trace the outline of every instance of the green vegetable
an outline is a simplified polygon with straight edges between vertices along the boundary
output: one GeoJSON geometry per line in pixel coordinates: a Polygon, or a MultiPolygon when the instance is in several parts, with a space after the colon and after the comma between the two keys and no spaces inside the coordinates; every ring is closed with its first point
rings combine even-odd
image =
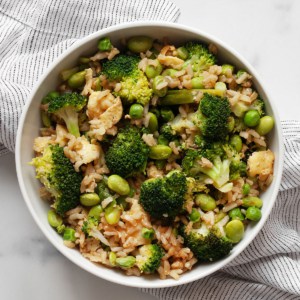
{"type": "Polygon", "coordinates": [[[193,208],[192,207],[192,211],[190,215],[189,216],[190,221],[194,222],[198,222],[199,221],[201,216],[199,211],[197,209],[193,208]]]}
{"type": "Polygon", "coordinates": [[[67,81],[72,75],[79,71],[79,67],[73,67],[75,68],[68,69],[61,71],[60,75],[63,81],[67,81]]]}
{"type": "Polygon", "coordinates": [[[139,253],[136,257],[136,264],[140,270],[141,272],[148,273],[153,273],[160,266],[161,260],[164,255],[164,251],[163,250],[159,245],[155,244],[149,244],[143,246],[139,248],[139,253]]]}
{"type": "Polygon", "coordinates": [[[113,191],[119,194],[120,195],[128,195],[130,192],[130,187],[128,183],[125,179],[118,175],[114,174],[115,175],[110,175],[108,178],[108,187],[113,191]]]}
{"type": "Polygon", "coordinates": [[[149,129],[151,133],[153,133],[158,130],[158,121],[156,115],[150,112],[148,114],[149,121],[148,125],[148,129],[149,129]]]}
{"type": "Polygon", "coordinates": [[[141,119],[143,116],[144,107],[140,104],[134,104],[132,105],[131,106],[129,112],[130,117],[133,119],[141,119]]]}
{"type": "Polygon", "coordinates": [[[197,194],[195,200],[196,205],[197,205],[204,211],[211,211],[215,209],[216,207],[216,203],[215,199],[214,199],[209,195],[205,194],[201,193],[203,194],[197,194]]]}
{"type": "Polygon", "coordinates": [[[78,121],[78,112],[80,112],[86,104],[86,98],[78,93],[68,93],[62,95],[58,97],[53,98],[49,103],[48,112],[53,114],[64,120],[68,129],[68,131],[76,137],[80,136],[78,121]]]}
{"type": "Polygon", "coordinates": [[[253,127],[257,126],[260,120],[260,116],[257,110],[250,110],[245,113],[244,120],[245,125],[249,127],[253,127]]]}
{"type": "Polygon", "coordinates": [[[230,116],[229,115],[228,122],[228,131],[231,132],[234,130],[235,126],[235,121],[234,117],[230,116]]]}
{"type": "Polygon", "coordinates": [[[150,49],[152,48],[153,40],[153,39],[147,36],[134,36],[130,38],[129,39],[127,42],[127,48],[132,52],[136,53],[145,52],[150,49]]]}
{"type": "Polygon", "coordinates": [[[107,179],[106,177],[106,182],[103,181],[105,180],[100,181],[97,185],[97,186],[96,190],[98,194],[101,201],[102,201],[107,198],[111,196],[111,195],[107,187],[107,179]]]}
{"type": "Polygon", "coordinates": [[[150,151],[149,156],[151,159],[160,160],[166,159],[169,158],[172,153],[172,149],[168,146],[164,145],[158,145],[150,147],[150,151]]]}
{"type": "Polygon", "coordinates": [[[63,240],[68,241],[75,242],[76,240],[75,233],[76,233],[74,229],[69,227],[66,227],[63,234],[63,240]]]}
{"type": "Polygon", "coordinates": [[[135,265],[136,261],[135,257],[131,256],[127,256],[125,257],[120,257],[116,258],[115,262],[117,266],[121,267],[126,269],[129,268],[133,267],[135,265]]]}
{"type": "Polygon", "coordinates": [[[194,89],[203,89],[204,87],[204,78],[201,74],[201,76],[192,78],[191,82],[193,90],[194,89]]]}
{"type": "Polygon", "coordinates": [[[41,116],[42,122],[44,127],[48,128],[51,127],[51,120],[49,115],[46,111],[42,110],[41,111],[41,116]]]}
{"type": "Polygon", "coordinates": [[[173,120],[174,118],[174,114],[172,110],[168,108],[162,108],[160,112],[161,117],[164,122],[168,122],[173,120]]]}
{"type": "Polygon", "coordinates": [[[85,80],[86,70],[79,72],[72,75],[70,77],[68,80],[68,84],[70,87],[75,89],[80,88],[85,84],[85,80]]]}
{"type": "Polygon", "coordinates": [[[99,220],[100,218],[96,216],[89,216],[87,220],[83,222],[83,225],[81,229],[83,233],[84,233],[86,237],[93,237],[97,239],[98,239],[97,236],[99,220]]]}
{"type": "Polygon", "coordinates": [[[61,95],[57,92],[55,91],[51,91],[53,92],[49,92],[42,100],[41,103],[43,104],[47,104],[53,99],[60,96],[61,95]]]}
{"type": "Polygon", "coordinates": [[[111,41],[109,37],[105,37],[101,39],[100,39],[98,43],[98,49],[101,51],[110,51],[112,48],[113,47],[111,41]]]}
{"type": "Polygon", "coordinates": [[[166,80],[165,82],[165,77],[160,75],[154,78],[152,84],[153,93],[158,96],[160,97],[164,97],[166,94],[168,90],[168,89],[167,85],[165,87],[158,89],[157,87],[162,84],[164,83],[167,84],[166,80]]]}
{"type": "Polygon", "coordinates": [[[49,210],[47,215],[49,224],[59,232],[57,233],[62,233],[64,231],[65,227],[63,223],[63,219],[53,210],[49,210]]]}
{"type": "Polygon", "coordinates": [[[265,115],[265,105],[264,101],[260,99],[257,99],[251,104],[250,109],[252,109],[257,110],[261,118],[262,117],[265,115]]]}
{"type": "Polygon", "coordinates": [[[152,229],[144,228],[142,230],[142,237],[146,239],[153,239],[155,234],[155,231],[151,228],[152,229]]]}
{"type": "Polygon", "coordinates": [[[159,75],[160,75],[161,71],[162,73],[163,68],[159,61],[157,60],[155,60],[154,64],[157,66],[151,65],[147,65],[146,70],[145,68],[145,73],[148,78],[150,79],[154,78],[159,75]]]}
{"type": "Polygon", "coordinates": [[[238,79],[242,74],[246,73],[246,71],[244,70],[239,70],[236,75],[238,79]]]}
{"type": "Polygon", "coordinates": [[[246,211],[246,218],[248,219],[256,222],[260,220],[262,215],[260,209],[256,207],[248,207],[246,211]]]}
{"type": "Polygon", "coordinates": [[[231,219],[234,220],[236,219],[239,220],[243,221],[245,219],[244,216],[241,211],[240,208],[235,208],[231,210],[230,210],[228,214],[231,219]]]}
{"type": "Polygon", "coordinates": [[[37,178],[41,181],[49,192],[54,196],[55,200],[54,208],[59,215],[63,216],[65,212],[75,207],[79,204],[80,191],[80,187],[82,179],[82,174],[75,171],[73,166],[69,159],[64,154],[63,148],[57,145],[50,145],[45,148],[42,156],[39,156],[33,159],[31,163],[36,169],[37,178]]]}
{"type": "Polygon", "coordinates": [[[226,75],[229,70],[230,70],[233,75],[234,70],[234,66],[228,64],[224,64],[223,66],[222,64],[222,70],[221,74],[224,75],[226,75]]]}
{"type": "Polygon", "coordinates": [[[177,55],[180,59],[185,60],[188,58],[189,54],[186,48],[184,47],[180,47],[178,48],[177,49],[177,55]]]}
{"type": "Polygon", "coordinates": [[[226,237],[227,235],[228,239],[234,243],[237,243],[243,238],[244,234],[244,226],[242,222],[240,220],[236,219],[227,223],[225,227],[226,237]]]}
{"type": "Polygon", "coordinates": [[[216,228],[208,229],[203,223],[199,229],[193,229],[186,233],[186,226],[183,225],[179,227],[179,233],[184,239],[184,245],[191,249],[195,256],[199,261],[215,261],[220,259],[228,255],[231,250],[233,246],[231,242],[227,238],[222,236],[220,232],[216,228]]]}
{"type": "Polygon", "coordinates": [[[162,170],[165,166],[167,162],[166,160],[155,160],[155,162],[154,162],[156,166],[159,170],[162,170]]]}
{"type": "Polygon", "coordinates": [[[93,206],[90,210],[88,214],[88,217],[95,217],[99,222],[100,218],[100,215],[103,211],[103,209],[101,205],[95,205],[97,206],[93,206]]]}
{"type": "Polygon", "coordinates": [[[113,252],[109,252],[109,261],[112,266],[115,266],[116,265],[116,261],[117,257],[115,253],[113,252]]]}
{"type": "Polygon", "coordinates": [[[227,89],[226,84],[223,82],[217,82],[215,85],[214,89],[215,87],[215,89],[225,93],[227,89]]]}
{"type": "Polygon", "coordinates": [[[242,140],[240,136],[238,135],[233,135],[230,139],[229,144],[238,152],[240,152],[242,149],[242,140]]]}
{"type": "Polygon", "coordinates": [[[159,135],[157,139],[158,146],[159,145],[163,145],[168,146],[169,144],[168,138],[167,140],[163,135],[159,135]]]}
{"type": "Polygon", "coordinates": [[[247,207],[253,206],[259,208],[261,208],[263,204],[262,200],[260,198],[252,196],[248,196],[248,197],[242,199],[243,203],[242,202],[242,206],[247,207]]]}
{"type": "Polygon", "coordinates": [[[113,225],[118,223],[119,222],[122,211],[122,209],[118,206],[110,205],[112,206],[108,206],[105,210],[105,214],[104,215],[106,220],[108,224],[113,225]]]}
{"type": "Polygon", "coordinates": [[[146,167],[147,159],[150,151],[148,146],[144,142],[141,137],[139,129],[133,127],[129,127],[124,129],[119,130],[119,132],[111,147],[107,150],[105,157],[107,165],[111,173],[120,175],[125,178],[129,177],[144,171],[146,167]]]}
{"type": "Polygon", "coordinates": [[[259,123],[255,129],[258,133],[259,134],[263,136],[267,134],[273,129],[274,125],[274,119],[270,116],[265,116],[260,119],[259,123]]]}
{"type": "Polygon", "coordinates": [[[80,203],[85,206],[94,206],[100,203],[100,197],[95,193],[87,193],[80,195],[80,203]]]}
{"type": "Polygon", "coordinates": [[[249,184],[247,183],[245,183],[242,187],[242,192],[244,196],[245,194],[245,196],[249,194],[251,188],[249,184]]]}
{"type": "Polygon", "coordinates": [[[140,202],[144,209],[154,218],[161,219],[169,217],[172,218],[176,216],[180,211],[183,205],[185,193],[187,192],[187,182],[186,178],[182,172],[176,171],[172,171],[162,178],[157,178],[151,179],[144,181],[141,187],[140,202]]]}
{"type": "Polygon", "coordinates": [[[169,141],[170,141],[174,140],[177,136],[175,131],[173,130],[171,125],[167,124],[163,124],[165,125],[161,126],[160,131],[160,135],[162,136],[169,141]]]}

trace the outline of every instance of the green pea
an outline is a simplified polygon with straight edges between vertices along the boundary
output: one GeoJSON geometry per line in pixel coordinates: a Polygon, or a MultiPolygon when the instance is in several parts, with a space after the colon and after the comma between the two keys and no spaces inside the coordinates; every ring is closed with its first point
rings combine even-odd
{"type": "Polygon", "coordinates": [[[148,114],[149,119],[148,128],[152,134],[158,130],[158,120],[155,114],[154,114],[150,112],[148,114]]]}
{"type": "Polygon", "coordinates": [[[226,75],[229,69],[230,71],[231,69],[232,74],[234,71],[234,66],[228,64],[224,64],[223,66],[222,64],[222,71],[221,73],[222,75],[226,75]]]}
{"type": "Polygon", "coordinates": [[[61,71],[60,75],[63,81],[67,81],[72,75],[79,71],[79,67],[73,67],[75,68],[68,69],[61,71]]]}
{"type": "Polygon", "coordinates": [[[85,82],[85,77],[86,71],[84,70],[85,71],[78,72],[72,75],[68,80],[68,85],[72,88],[79,88],[83,86],[85,82]]]}
{"type": "Polygon", "coordinates": [[[228,119],[228,131],[231,132],[234,130],[235,122],[235,121],[234,117],[230,116],[228,119]]]}
{"type": "Polygon", "coordinates": [[[121,196],[117,198],[116,201],[119,206],[124,210],[128,210],[129,206],[129,204],[126,200],[127,196],[121,196]]]}
{"type": "Polygon", "coordinates": [[[164,145],[158,145],[150,147],[150,151],[149,156],[151,159],[160,160],[166,159],[169,158],[172,153],[172,149],[168,146],[164,145]]]}
{"type": "Polygon", "coordinates": [[[127,42],[127,48],[132,52],[136,53],[145,52],[151,48],[153,43],[153,39],[149,37],[145,36],[136,36],[129,38],[129,40],[127,42]]]}
{"type": "Polygon", "coordinates": [[[165,166],[167,162],[166,160],[155,160],[155,162],[154,162],[156,166],[159,170],[162,170],[165,166]]]}
{"type": "Polygon", "coordinates": [[[130,117],[133,119],[141,119],[143,116],[144,107],[140,104],[134,104],[132,105],[131,106],[129,112],[130,117]]]}
{"type": "Polygon", "coordinates": [[[164,145],[168,146],[169,144],[168,138],[167,140],[164,136],[160,135],[157,140],[157,143],[160,145],[164,145]]]}
{"type": "Polygon", "coordinates": [[[53,227],[56,228],[62,225],[63,224],[63,220],[62,219],[54,210],[49,210],[48,213],[47,217],[48,219],[49,224],[53,227]]]}
{"type": "Polygon", "coordinates": [[[110,252],[109,255],[109,261],[113,267],[114,266],[116,265],[116,257],[117,259],[116,253],[112,252],[110,252]]]}
{"type": "Polygon", "coordinates": [[[64,231],[63,238],[63,240],[68,241],[75,242],[76,240],[75,234],[75,230],[73,228],[67,227],[66,227],[64,231]]]}
{"type": "Polygon", "coordinates": [[[237,243],[243,238],[244,234],[244,226],[242,222],[242,221],[236,219],[231,221],[226,224],[225,229],[226,236],[234,243],[237,243]]]}
{"type": "Polygon", "coordinates": [[[51,120],[49,115],[46,111],[42,110],[41,111],[41,116],[42,122],[44,127],[48,128],[51,127],[51,120]]]}
{"type": "Polygon", "coordinates": [[[242,149],[242,140],[240,136],[238,135],[233,135],[230,139],[229,144],[238,152],[240,152],[242,149]]]}
{"type": "Polygon", "coordinates": [[[217,90],[221,91],[225,93],[227,89],[226,84],[223,82],[217,82],[215,85],[215,90],[217,90]]]}
{"type": "Polygon", "coordinates": [[[260,198],[252,196],[249,196],[242,199],[242,206],[247,207],[254,206],[258,208],[261,208],[263,204],[262,200],[260,198]]]}
{"type": "Polygon", "coordinates": [[[93,217],[97,218],[98,222],[100,219],[100,215],[103,211],[103,209],[101,205],[95,205],[97,206],[93,206],[90,210],[88,214],[89,217],[93,217]]]}
{"type": "Polygon", "coordinates": [[[55,91],[51,91],[53,92],[49,92],[42,100],[41,103],[43,104],[47,104],[53,99],[61,95],[57,92],[55,91]]]}
{"type": "Polygon", "coordinates": [[[85,206],[94,206],[100,203],[101,201],[99,195],[95,193],[86,193],[81,195],[80,196],[80,203],[85,206]]]}
{"type": "Polygon", "coordinates": [[[187,59],[189,54],[186,48],[184,47],[181,47],[177,48],[177,57],[178,57],[183,60],[186,60],[187,59]]]}
{"type": "Polygon", "coordinates": [[[203,193],[201,194],[197,194],[195,200],[196,205],[197,205],[204,211],[211,211],[215,209],[216,207],[216,202],[214,198],[213,198],[209,195],[203,193]]]}
{"type": "Polygon", "coordinates": [[[108,177],[108,187],[113,191],[119,194],[120,195],[128,195],[130,192],[130,187],[128,183],[125,179],[118,175],[115,174],[108,177]]]}
{"type": "Polygon", "coordinates": [[[127,256],[125,257],[120,257],[116,259],[116,264],[120,267],[125,268],[129,268],[133,267],[136,261],[135,257],[131,256],[127,256]]]}
{"type": "Polygon", "coordinates": [[[242,192],[244,196],[245,194],[245,196],[249,194],[251,187],[248,183],[245,183],[242,187],[242,192]]]}
{"type": "Polygon", "coordinates": [[[249,127],[254,127],[258,125],[260,120],[260,115],[258,111],[256,110],[250,110],[246,112],[244,118],[244,124],[249,127]]]}
{"type": "Polygon", "coordinates": [[[244,220],[244,216],[241,211],[240,208],[235,208],[231,210],[230,210],[228,214],[231,219],[233,220],[237,219],[238,220],[242,220],[240,221],[244,220]]]}
{"type": "Polygon", "coordinates": [[[105,208],[105,213],[104,215],[106,220],[108,224],[113,225],[117,224],[119,222],[122,211],[122,210],[119,206],[111,207],[112,206],[105,208]]]}
{"type": "Polygon", "coordinates": [[[110,51],[112,48],[113,47],[111,41],[109,37],[105,37],[101,39],[100,39],[98,43],[98,49],[101,51],[110,51]]]}
{"type": "Polygon", "coordinates": [[[204,77],[202,76],[198,76],[200,77],[196,77],[192,78],[191,82],[193,90],[194,89],[203,89],[204,87],[204,77]]]}
{"type": "Polygon", "coordinates": [[[165,96],[168,90],[168,87],[166,86],[160,89],[157,89],[157,85],[158,86],[163,83],[166,82],[164,76],[159,75],[154,78],[152,84],[153,93],[158,96],[161,97],[165,96]]]}
{"type": "Polygon", "coordinates": [[[150,79],[153,78],[157,76],[162,72],[163,68],[159,61],[157,60],[155,60],[155,62],[156,66],[152,65],[147,65],[146,70],[145,68],[145,72],[146,76],[150,79]]]}
{"type": "Polygon", "coordinates": [[[162,108],[160,112],[161,116],[161,118],[162,118],[164,122],[168,122],[173,120],[175,116],[174,115],[173,111],[171,109],[167,108],[162,108]]]}
{"type": "Polygon", "coordinates": [[[262,136],[267,134],[273,129],[274,125],[274,121],[273,117],[269,116],[265,116],[260,119],[260,120],[257,127],[255,129],[258,133],[258,134],[262,135],[262,136]]]}
{"type": "Polygon", "coordinates": [[[151,228],[152,229],[144,228],[142,230],[142,237],[146,239],[153,239],[154,237],[155,231],[151,228]]]}
{"type": "Polygon", "coordinates": [[[246,218],[248,219],[256,222],[260,220],[262,215],[260,209],[256,207],[248,207],[246,211],[246,218]]]}
{"type": "Polygon", "coordinates": [[[190,215],[189,216],[190,221],[193,222],[197,222],[199,221],[201,216],[199,211],[197,209],[193,208],[192,207],[192,211],[190,215]]]}

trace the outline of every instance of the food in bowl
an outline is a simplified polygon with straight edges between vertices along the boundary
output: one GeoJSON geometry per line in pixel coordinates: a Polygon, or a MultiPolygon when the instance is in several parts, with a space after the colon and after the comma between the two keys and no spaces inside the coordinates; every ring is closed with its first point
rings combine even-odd
{"type": "Polygon", "coordinates": [[[40,191],[41,197],[49,202],[51,208],[48,213],[49,224],[61,234],[65,245],[71,248],[78,248],[82,255],[93,262],[124,270],[129,275],[158,273],[161,279],[169,277],[176,279],[183,273],[192,269],[196,263],[215,261],[227,256],[235,244],[242,240],[247,223],[260,221],[262,201],[258,196],[272,183],[274,155],[268,147],[266,136],[274,127],[274,119],[266,114],[264,102],[252,86],[251,75],[244,70],[235,70],[233,65],[217,63],[217,48],[213,45],[205,45],[197,41],[191,41],[177,47],[165,41],[157,41],[145,36],[132,36],[122,50],[115,48],[108,37],[101,39],[98,44],[99,51],[91,57],[80,57],[78,66],[61,72],[61,84],[41,100],[41,117],[43,125],[40,136],[35,139],[33,147],[36,156],[31,163],[36,169],[37,177],[43,185],[40,191]]]}

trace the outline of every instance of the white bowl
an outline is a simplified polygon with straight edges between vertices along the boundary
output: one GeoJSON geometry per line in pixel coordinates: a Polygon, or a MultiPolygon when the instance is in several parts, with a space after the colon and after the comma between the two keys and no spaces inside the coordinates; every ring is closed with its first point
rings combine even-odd
{"type": "Polygon", "coordinates": [[[16,166],[19,183],[25,201],[35,221],[49,240],[59,251],[73,262],[90,273],[110,281],[128,286],[153,288],[174,286],[187,283],[204,277],[220,269],[242,252],[256,236],[269,216],[278,192],[283,166],[283,143],[279,118],[274,106],[275,106],[256,72],[242,56],[223,42],[197,29],[177,24],[160,22],[136,22],[123,24],[101,30],[86,37],[72,46],[49,67],[36,85],[25,107],[19,124],[16,148],[16,166]],[[157,277],[141,277],[127,276],[118,271],[97,265],[84,258],[78,250],[69,249],[63,245],[62,238],[49,225],[47,219],[48,204],[41,200],[39,196],[39,183],[35,176],[34,168],[28,165],[34,154],[32,148],[34,138],[38,136],[41,123],[39,108],[41,99],[50,91],[55,89],[59,82],[58,75],[61,70],[74,66],[79,56],[91,54],[97,51],[97,42],[101,37],[110,36],[114,45],[120,44],[120,40],[134,35],[146,35],[160,39],[166,36],[173,43],[178,45],[189,40],[199,40],[207,43],[212,42],[218,47],[220,60],[234,65],[239,69],[245,69],[253,75],[255,87],[266,103],[267,112],[275,118],[275,128],[269,137],[269,145],[276,157],[274,169],[274,179],[270,187],[261,196],[264,203],[261,220],[253,226],[248,226],[243,240],[235,246],[228,257],[213,263],[197,265],[190,271],[182,275],[178,281],[172,279],[162,280],[157,277]]]}

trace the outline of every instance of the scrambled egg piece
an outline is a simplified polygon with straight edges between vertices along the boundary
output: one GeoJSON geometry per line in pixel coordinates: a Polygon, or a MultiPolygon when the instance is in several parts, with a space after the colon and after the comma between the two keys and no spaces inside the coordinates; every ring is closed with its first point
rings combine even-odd
{"type": "Polygon", "coordinates": [[[266,176],[268,176],[273,173],[273,166],[274,160],[275,158],[273,153],[270,149],[266,151],[259,151],[252,153],[248,160],[248,172],[249,176],[253,177],[257,175],[265,177],[266,176]]]}

